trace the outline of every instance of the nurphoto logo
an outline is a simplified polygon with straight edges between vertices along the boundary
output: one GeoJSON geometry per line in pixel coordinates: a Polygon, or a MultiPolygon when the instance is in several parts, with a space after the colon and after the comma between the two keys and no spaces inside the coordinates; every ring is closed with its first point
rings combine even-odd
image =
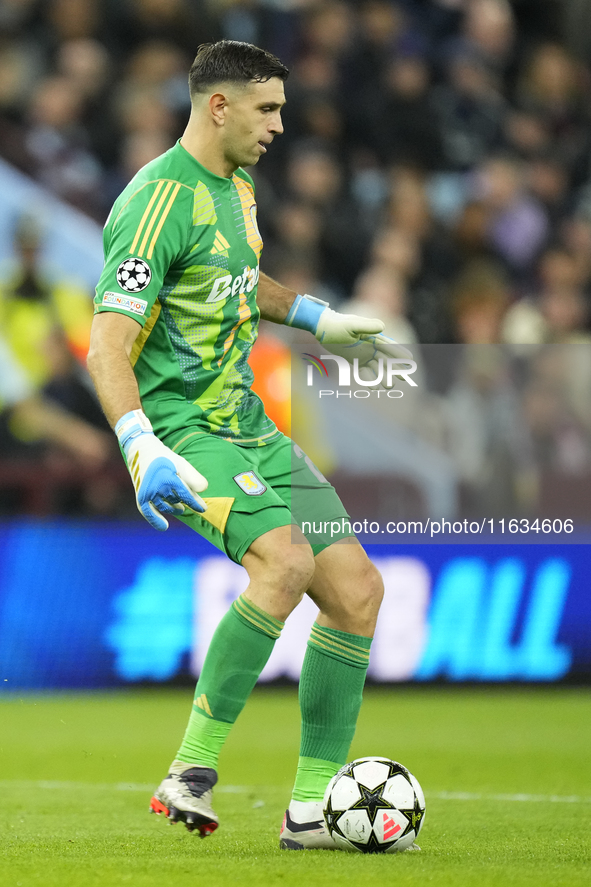
{"type": "Polygon", "coordinates": [[[417,362],[411,359],[381,358],[371,364],[377,364],[377,375],[371,368],[372,378],[362,378],[358,358],[353,359],[352,365],[345,357],[332,354],[322,354],[319,358],[305,352],[302,356],[307,363],[307,387],[314,386],[314,370],[317,370],[322,381],[330,375],[324,361],[335,361],[338,368],[338,388],[350,389],[345,391],[336,391],[332,389],[320,389],[318,393],[319,398],[331,396],[365,398],[369,397],[374,393],[379,397],[383,395],[395,399],[404,397],[404,390],[392,387],[399,378],[412,387],[418,387],[416,382],[410,377],[417,371],[417,362]],[[383,384],[384,388],[379,387],[383,384]]]}

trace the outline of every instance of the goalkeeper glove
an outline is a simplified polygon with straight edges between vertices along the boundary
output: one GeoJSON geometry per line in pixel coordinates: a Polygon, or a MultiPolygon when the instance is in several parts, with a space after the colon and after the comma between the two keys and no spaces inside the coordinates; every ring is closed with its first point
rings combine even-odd
{"type": "Polygon", "coordinates": [[[115,432],[125,455],[136,493],[136,500],[139,511],[155,529],[165,531],[169,525],[163,514],[180,515],[187,509],[200,513],[206,510],[206,504],[198,494],[207,488],[207,481],[186,459],[176,454],[154,435],[151,424],[142,410],[134,410],[124,415],[115,426],[115,432]]]}
{"type": "MultiPolygon", "coordinates": [[[[413,356],[411,351],[383,334],[384,323],[380,320],[339,313],[329,308],[327,303],[308,295],[297,295],[286,318],[284,324],[309,331],[334,354],[344,357],[352,364],[356,358],[363,376],[367,381],[378,378],[379,358],[388,358],[412,360],[413,356]]],[[[383,381],[382,387],[393,387],[393,381],[390,385],[383,381]]]]}

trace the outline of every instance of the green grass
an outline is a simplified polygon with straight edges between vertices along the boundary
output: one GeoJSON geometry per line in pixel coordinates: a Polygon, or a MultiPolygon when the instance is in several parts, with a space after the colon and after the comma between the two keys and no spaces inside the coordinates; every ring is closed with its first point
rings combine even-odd
{"type": "Polygon", "coordinates": [[[591,883],[591,692],[584,690],[477,690],[423,688],[368,691],[351,757],[377,753],[403,761],[420,780],[427,796],[426,824],[419,840],[423,852],[388,856],[367,856],[323,851],[300,853],[279,852],[277,836],[297,757],[298,717],[295,691],[257,691],[231,734],[221,761],[221,779],[215,802],[223,826],[205,842],[158,817],[146,815],[151,786],[159,782],[181,738],[190,706],[190,692],[143,691],[114,694],[41,696],[5,699],[0,705],[0,884],[4,887],[108,887],[125,884],[134,887],[244,885],[310,887],[329,885],[476,887],[499,885],[570,887],[591,883]],[[529,799],[498,799],[498,795],[521,795],[529,799]],[[445,793],[466,793],[467,798],[445,797],[445,793]]]}

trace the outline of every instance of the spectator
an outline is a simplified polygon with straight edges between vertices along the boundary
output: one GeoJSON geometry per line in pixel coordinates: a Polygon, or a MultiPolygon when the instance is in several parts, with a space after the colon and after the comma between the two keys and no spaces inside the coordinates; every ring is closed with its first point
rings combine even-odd
{"type": "MultiPolygon", "coordinates": [[[[394,229],[408,238],[407,243],[413,243],[417,254],[414,268],[400,269],[408,281],[410,306],[409,317],[416,329],[420,340],[426,342],[435,342],[446,338],[449,327],[444,295],[448,280],[456,271],[449,233],[436,222],[432,213],[424,176],[408,166],[394,169],[387,212],[394,229]]],[[[395,236],[390,242],[390,247],[395,246],[397,240],[395,236]]]]}
{"type": "Polygon", "coordinates": [[[339,59],[343,57],[352,42],[354,21],[352,8],[347,3],[336,0],[329,0],[319,4],[314,4],[310,10],[304,12],[304,43],[313,51],[317,51],[330,58],[339,59]]]}
{"type": "Polygon", "coordinates": [[[372,101],[367,93],[365,105],[368,115],[365,145],[372,146],[383,164],[412,164],[423,170],[432,170],[440,167],[443,159],[440,132],[433,114],[433,108],[429,90],[430,82],[429,66],[424,58],[417,54],[398,55],[387,65],[383,77],[383,83],[376,100],[372,101]]]}
{"type": "MultiPolygon", "coordinates": [[[[529,429],[524,416],[512,367],[497,346],[466,348],[461,355],[456,379],[449,392],[445,404],[448,428],[448,448],[462,483],[461,500],[465,516],[483,517],[532,514],[538,494],[538,473],[529,429]]],[[[498,297],[491,290],[488,303],[491,316],[486,324],[480,323],[475,327],[472,314],[471,329],[465,328],[468,337],[480,344],[486,327],[491,332],[496,322],[498,297]]]]}
{"type": "Polygon", "coordinates": [[[537,114],[544,123],[552,139],[552,144],[567,172],[577,171],[588,151],[589,141],[589,115],[585,106],[582,90],[583,77],[580,67],[561,45],[554,43],[546,43],[537,47],[523,67],[517,93],[518,105],[525,110],[537,114]]]}
{"type": "Polygon", "coordinates": [[[488,243],[516,277],[525,276],[529,273],[548,235],[549,221],[544,208],[527,190],[524,182],[523,169],[520,163],[512,158],[498,156],[485,161],[478,170],[475,182],[474,196],[481,201],[489,213],[488,243]]]}
{"type": "Polygon", "coordinates": [[[51,29],[53,38],[58,45],[65,41],[89,39],[95,37],[102,24],[102,4],[96,3],[91,0],[54,0],[48,6],[47,15],[48,23],[51,29]]]}
{"type": "Polygon", "coordinates": [[[306,204],[316,210],[322,218],[322,233],[321,237],[322,257],[321,277],[328,285],[345,295],[350,295],[350,283],[361,269],[369,241],[369,232],[363,228],[358,207],[345,186],[343,169],[334,156],[311,145],[294,154],[289,164],[287,178],[291,193],[295,199],[306,204]]]}
{"type": "Polygon", "coordinates": [[[503,339],[512,344],[540,344],[544,343],[591,344],[591,336],[587,330],[589,318],[589,301],[585,292],[580,268],[575,258],[565,249],[558,247],[549,248],[542,256],[538,268],[539,287],[537,292],[515,303],[508,312],[504,322],[503,339]]]}
{"type": "Polygon", "coordinates": [[[547,155],[552,149],[553,142],[549,124],[543,114],[532,109],[510,108],[506,113],[503,124],[503,139],[510,152],[526,160],[547,155]]]}
{"type": "Polygon", "coordinates": [[[502,77],[506,74],[512,59],[516,35],[514,15],[508,0],[470,0],[464,6],[465,11],[461,33],[455,44],[459,48],[464,49],[468,52],[477,54],[492,74],[502,77]]]}
{"type": "Polygon", "coordinates": [[[555,347],[540,351],[530,363],[526,389],[524,393],[523,408],[530,432],[536,461],[543,472],[558,475],[561,484],[582,474],[587,475],[591,466],[591,429],[588,406],[591,389],[591,362],[588,348],[555,347]]]}
{"type": "Polygon", "coordinates": [[[390,268],[408,282],[417,274],[420,266],[420,245],[416,235],[392,224],[378,231],[373,243],[371,254],[373,260],[390,268]]]}
{"type": "Polygon", "coordinates": [[[370,134],[367,129],[369,116],[372,128],[375,124],[373,115],[381,116],[381,107],[385,98],[384,90],[387,68],[397,56],[400,49],[419,51],[420,42],[404,39],[409,31],[409,22],[400,3],[370,0],[360,5],[356,40],[349,45],[341,67],[342,76],[340,87],[348,99],[346,109],[349,136],[355,144],[367,145],[370,141],[370,134]]]}
{"type": "Polygon", "coordinates": [[[471,345],[484,345],[501,343],[501,331],[503,319],[509,303],[509,292],[504,276],[498,267],[491,263],[481,260],[469,264],[461,273],[452,285],[451,294],[451,306],[456,328],[456,337],[459,342],[471,345]]]}
{"type": "MultiPolygon", "coordinates": [[[[112,441],[107,433],[94,428],[65,410],[57,404],[37,395],[4,340],[0,336],[0,411],[9,421],[10,427],[28,441],[44,440],[58,447],[87,469],[96,470],[105,463],[112,451],[112,441]]],[[[6,453],[8,449],[18,450],[19,446],[15,439],[7,434],[7,425],[2,421],[0,425],[0,449],[6,453]]]]}
{"type": "Polygon", "coordinates": [[[490,70],[478,54],[463,47],[455,51],[448,61],[446,81],[433,91],[433,102],[439,121],[445,165],[450,170],[467,170],[484,160],[488,154],[499,146],[506,106],[501,93],[498,77],[490,70]]]}
{"type": "Polygon", "coordinates": [[[101,411],[85,380],[86,372],[82,365],[88,350],[92,305],[89,295],[74,282],[52,277],[42,265],[40,259],[41,232],[32,217],[24,216],[17,221],[14,237],[15,258],[0,280],[0,326],[7,343],[32,389],[51,397],[65,408],[101,429],[108,430],[101,411]]]}
{"type": "MultiPolygon", "coordinates": [[[[274,266],[287,263],[306,264],[314,268],[319,268],[321,255],[322,214],[315,206],[303,201],[287,201],[280,204],[275,215],[274,234],[273,241],[268,253],[268,261],[274,266]]],[[[277,277],[279,272],[273,272],[277,277]]]]}
{"type": "Polygon", "coordinates": [[[112,86],[111,61],[106,47],[96,39],[76,39],[66,41],[60,45],[56,58],[57,73],[69,80],[79,92],[81,104],[80,122],[87,132],[91,149],[104,168],[114,163],[117,157],[116,145],[118,137],[110,104],[110,90],[112,86]]]}
{"type": "Polygon", "coordinates": [[[591,280],[591,221],[584,207],[580,207],[580,211],[573,216],[563,220],[561,227],[562,238],[566,249],[576,262],[583,285],[588,288],[591,280]]]}
{"type": "Polygon", "coordinates": [[[82,125],[83,95],[73,81],[62,75],[45,78],[36,88],[29,106],[29,126],[25,141],[25,147],[34,173],[52,192],[92,215],[99,215],[101,170],[100,165],[89,149],[89,139],[82,125]]]}
{"type": "Polygon", "coordinates": [[[347,305],[347,311],[366,317],[379,316],[385,323],[384,333],[401,343],[410,344],[417,341],[416,333],[407,317],[407,297],[406,284],[403,276],[387,266],[375,264],[365,269],[355,282],[352,301],[347,305]]]}
{"type": "Polygon", "coordinates": [[[194,55],[196,45],[218,38],[217,30],[212,24],[206,10],[206,4],[192,2],[192,0],[131,0],[129,12],[130,18],[133,23],[132,42],[140,44],[153,39],[162,39],[194,55]]]}

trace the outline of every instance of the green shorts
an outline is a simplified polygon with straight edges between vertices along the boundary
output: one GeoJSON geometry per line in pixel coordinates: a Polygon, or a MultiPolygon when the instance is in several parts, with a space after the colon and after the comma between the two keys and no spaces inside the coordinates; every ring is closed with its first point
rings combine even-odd
{"type": "Polygon", "coordinates": [[[296,524],[301,528],[315,555],[337,540],[353,536],[349,517],[335,490],[298,446],[285,436],[270,444],[260,447],[243,447],[212,435],[197,433],[179,442],[173,449],[189,461],[209,482],[203,497],[209,506],[203,516],[192,513],[179,518],[238,563],[254,540],[271,529],[296,524]]]}

